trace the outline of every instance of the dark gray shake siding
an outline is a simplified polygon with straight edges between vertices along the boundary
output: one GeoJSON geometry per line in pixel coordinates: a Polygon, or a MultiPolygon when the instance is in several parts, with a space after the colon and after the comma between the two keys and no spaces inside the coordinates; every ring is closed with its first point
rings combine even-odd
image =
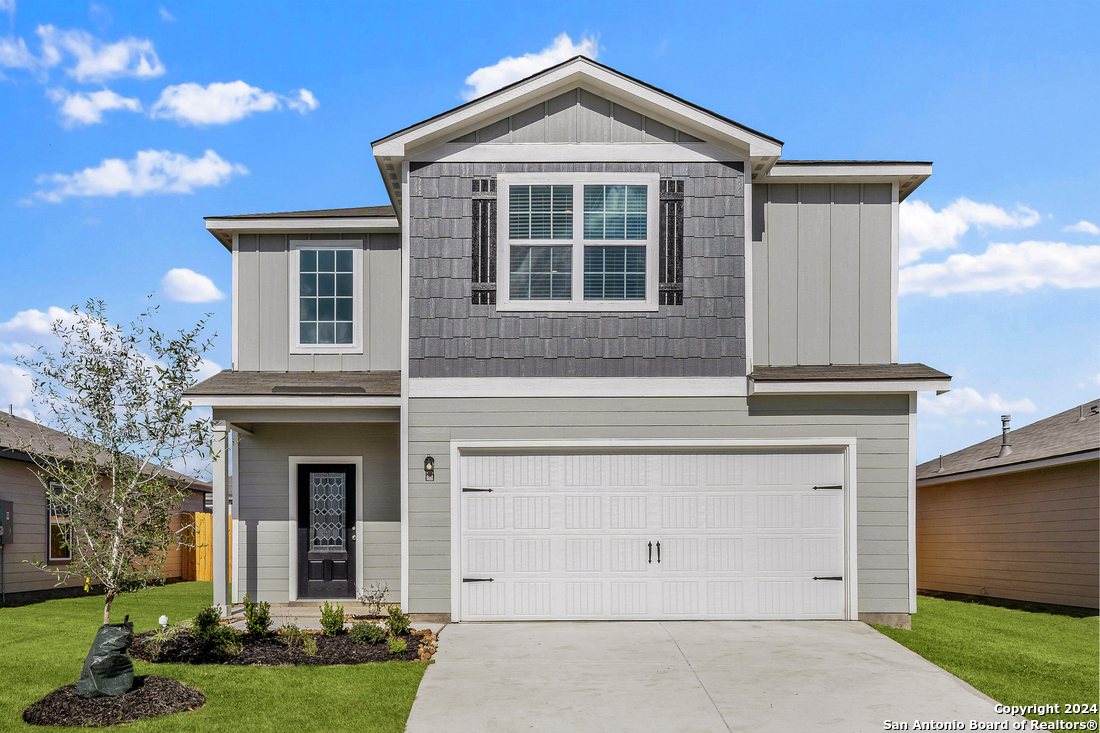
{"type": "Polygon", "coordinates": [[[908,395],[877,395],[761,396],[750,397],[646,398],[500,398],[410,399],[409,413],[409,611],[417,613],[451,613],[450,562],[451,558],[450,525],[450,440],[560,440],[669,439],[694,440],[743,439],[856,438],[858,596],[861,613],[909,613],[908,536],[908,395]],[[424,479],[423,460],[428,455],[435,457],[435,481],[424,479]]]}
{"type": "Polygon", "coordinates": [[[597,376],[601,377],[744,376],[745,370],[744,176],[742,163],[538,163],[528,164],[414,163],[410,168],[411,315],[409,377],[597,376]],[[472,180],[506,172],[657,172],[661,177],[685,180],[684,245],[684,304],[645,313],[498,313],[494,305],[471,305],[472,180]]]}

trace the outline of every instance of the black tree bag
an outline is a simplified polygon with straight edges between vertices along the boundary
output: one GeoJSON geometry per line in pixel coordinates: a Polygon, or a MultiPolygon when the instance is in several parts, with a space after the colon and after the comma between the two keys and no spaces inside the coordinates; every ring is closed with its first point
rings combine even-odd
{"type": "Polygon", "coordinates": [[[133,628],[127,617],[123,623],[103,625],[98,631],[90,651],[86,659],[74,693],[78,698],[91,698],[121,695],[131,690],[134,680],[134,670],[132,661],[127,653],[134,639],[133,628]]]}

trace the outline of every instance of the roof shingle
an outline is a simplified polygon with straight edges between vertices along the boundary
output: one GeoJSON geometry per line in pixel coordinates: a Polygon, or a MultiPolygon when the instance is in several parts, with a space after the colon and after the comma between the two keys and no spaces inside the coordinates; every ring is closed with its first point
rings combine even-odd
{"type": "Polygon", "coordinates": [[[946,380],[951,378],[948,374],[919,363],[907,364],[855,365],[760,366],[756,367],[748,377],[761,382],[800,381],[834,381],[879,380],[946,380]]]}
{"type": "Polygon", "coordinates": [[[399,371],[347,372],[268,372],[224,370],[184,392],[189,396],[212,395],[345,395],[368,396],[400,396],[401,379],[399,371]]]}

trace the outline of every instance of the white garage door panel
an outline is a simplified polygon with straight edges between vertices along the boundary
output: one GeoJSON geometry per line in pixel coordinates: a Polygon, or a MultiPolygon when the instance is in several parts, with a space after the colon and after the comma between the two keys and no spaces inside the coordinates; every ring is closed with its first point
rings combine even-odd
{"type": "Polygon", "coordinates": [[[842,485],[844,460],[840,453],[788,453],[463,456],[461,468],[461,521],[462,617],[465,621],[516,618],[844,618],[844,581],[814,580],[814,576],[843,576],[844,561],[843,491],[820,487],[842,485]]]}

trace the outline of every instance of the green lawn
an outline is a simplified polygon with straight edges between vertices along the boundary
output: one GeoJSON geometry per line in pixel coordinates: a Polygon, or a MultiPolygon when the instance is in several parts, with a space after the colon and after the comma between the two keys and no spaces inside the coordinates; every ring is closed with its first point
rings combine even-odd
{"type": "MultiPolygon", "coordinates": [[[[267,668],[206,665],[151,664],[135,661],[136,674],[155,674],[180,680],[203,691],[208,700],[204,709],[129,724],[126,730],[141,731],[321,731],[402,732],[426,664],[418,662],[398,662],[332,667],[267,668]]],[[[85,597],[47,601],[17,608],[0,608],[0,678],[3,682],[0,697],[0,730],[41,730],[22,723],[22,709],[58,687],[75,682],[102,616],[103,597],[85,597]]],[[[190,581],[120,597],[112,606],[112,622],[119,622],[129,613],[137,633],[153,628],[162,613],[173,622],[190,617],[212,600],[212,583],[190,581]]]]}
{"type": "MultiPolygon", "coordinates": [[[[1100,637],[1097,617],[1078,618],[1010,609],[918,596],[918,612],[913,616],[911,632],[877,625],[879,631],[967,682],[999,702],[1010,705],[1082,703],[1098,704],[1100,669],[1100,637]]],[[[1046,721],[1056,719],[1082,721],[1097,719],[1096,715],[1055,714],[1042,717],[1030,715],[1025,717],[1046,721]]]]}

